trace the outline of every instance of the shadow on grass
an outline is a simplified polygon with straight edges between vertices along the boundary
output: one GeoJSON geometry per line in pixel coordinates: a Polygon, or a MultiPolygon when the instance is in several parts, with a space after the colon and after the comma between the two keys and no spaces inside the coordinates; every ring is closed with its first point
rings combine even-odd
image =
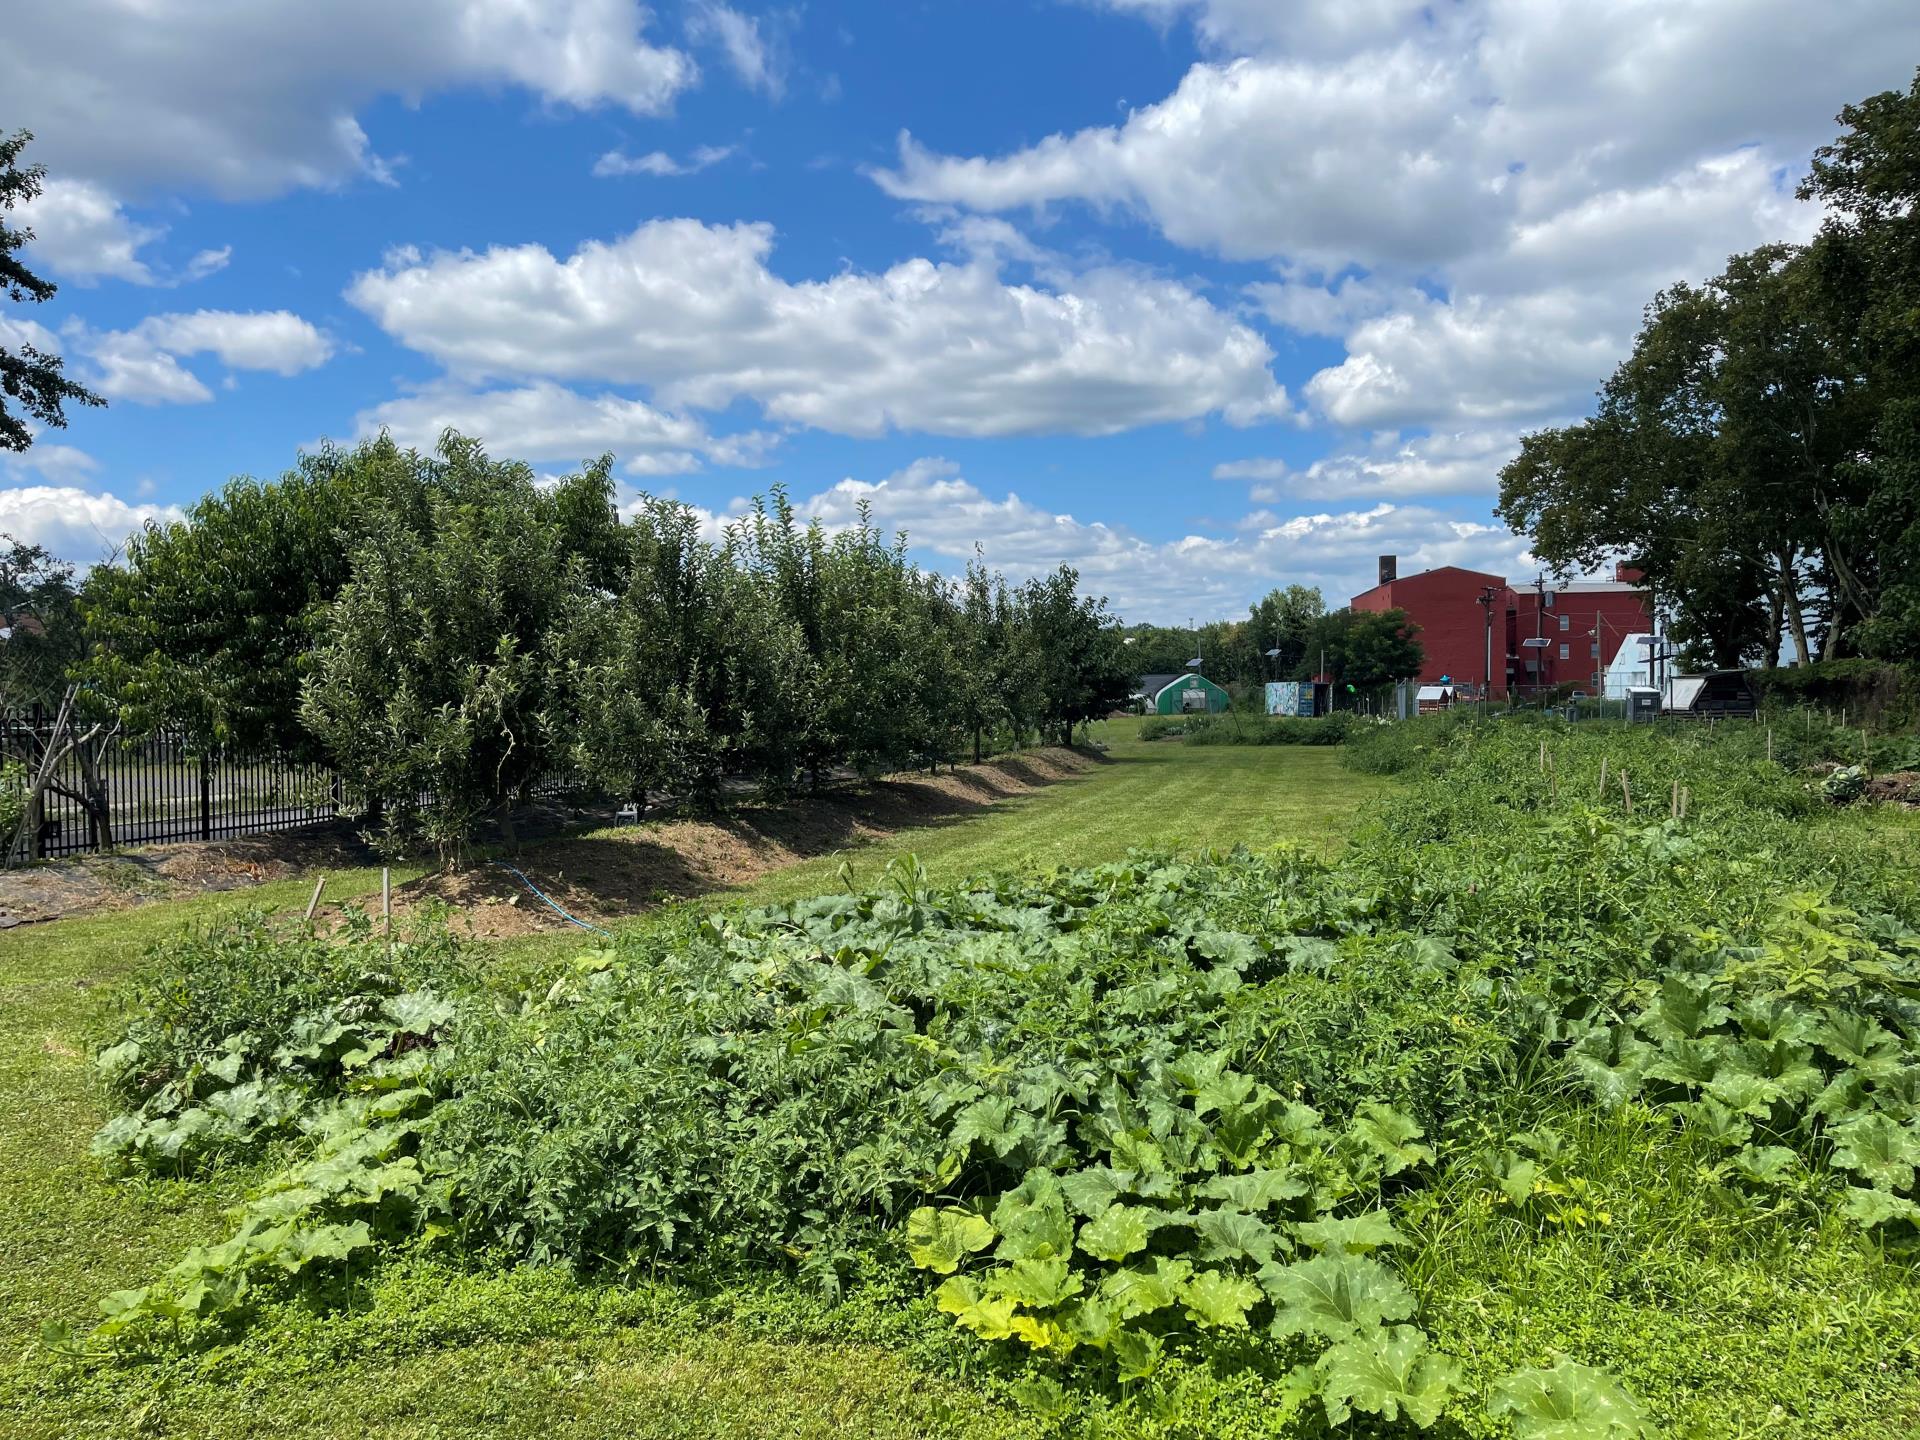
{"type": "MultiPolygon", "coordinates": [[[[750,805],[717,817],[672,819],[627,829],[537,840],[506,858],[559,907],[580,918],[614,920],[633,917],[673,901],[734,891],[768,874],[909,832],[943,830],[1087,773],[1093,767],[1129,762],[1091,749],[1076,749],[1064,764],[1059,750],[1034,758],[1011,756],[939,774],[902,775],[800,797],[781,805],[750,805]]],[[[503,865],[485,861],[461,872],[435,872],[401,888],[406,907],[439,900],[457,909],[477,934],[502,939],[566,926],[503,865]]]]}

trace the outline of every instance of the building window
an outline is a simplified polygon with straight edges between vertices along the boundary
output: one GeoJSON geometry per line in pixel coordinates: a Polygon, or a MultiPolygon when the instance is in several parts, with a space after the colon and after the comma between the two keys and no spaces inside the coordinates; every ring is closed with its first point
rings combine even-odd
{"type": "Polygon", "coordinates": [[[1570,616],[1565,614],[1559,615],[1559,629],[1563,632],[1569,631],[1570,626],[1570,616]]]}
{"type": "Polygon", "coordinates": [[[1566,660],[1570,658],[1570,645],[1564,642],[1559,645],[1559,659],[1566,660]]]}

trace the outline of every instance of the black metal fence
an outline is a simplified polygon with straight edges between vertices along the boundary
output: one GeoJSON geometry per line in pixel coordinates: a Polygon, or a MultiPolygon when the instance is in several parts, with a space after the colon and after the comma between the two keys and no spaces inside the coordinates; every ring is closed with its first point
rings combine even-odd
{"type": "MultiPolygon", "coordinates": [[[[274,758],[192,754],[181,735],[164,731],[137,737],[102,736],[63,756],[15,858],[48,858],[111,847],[185,840],[203,840],[294,828],[331,819],[338,813],[342,798],[338,777],[325,767],[274,758]]],[[[0,711],[0,755],[33,771],[48,742],[54,742],[54,712],[37,707],[0,711]]]]}

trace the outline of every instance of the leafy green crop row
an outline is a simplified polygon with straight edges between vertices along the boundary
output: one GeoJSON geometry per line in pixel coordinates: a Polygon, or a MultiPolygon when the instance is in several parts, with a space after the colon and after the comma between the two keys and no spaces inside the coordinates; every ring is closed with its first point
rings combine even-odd
{"type": "MultiPolygon", "coordinates": [[[[1521,1242],[1610,1225],[1610,1209],[1554,1126],[1575,1106],[1631,1107],[1720,1157],[1696,1177],[1752,1222],[1791,1230],[1840,1213],[1887,1252],[1920,1244],[1913,1166],[1920,1161],[1920,903],[1911,872],[1862,834],[1810,826],[1826,809],[1805,780],[1721,737],[1423,724],[1405,727],[1412,783],[1337,864],[1289,851],[1187,859],[1145,855],[1099,868],[935,890],[909,865],[878,891],[674,922],[593,952],[532,990],[505,995],[451,969],[431,938],[385,950],[367,933],[325,941],[262,927],[184,942],[157,959],[148,996],[199,995],[102,1054],[130,1107],[183,1082],[200,1109],[248,1084],[301,1097],[296,1117],[232,1115],[233,1144],[275,1124],[292,1163],[243,1213],[234,1235],[143,1289],[121,1293],[86,1351],[200,1343],[231,1333],[277,1294],[333,1297],[400,1245],[569,1266],[586,1276],[722,1281],[775,1268],[829,1294],[873,1271],[922,1271],[978,1358],[1038,1412],[1074,1426],[1139,1431],[1194,1370],[1260,1376],[1264,1423],[1311,1431],[1352,1417],[1570,1440],[1641,1433],[1647,1415],[1587,1354],[1501,1373],[1435,1347],[1408,1261],[1411,1228],[1433,1229],[1435,1197],[1501,1207],[1521,1242]],[[130,1091],[127,1046],[175,1057],[130,1091]],[[274,984],[224,988],[218,977],[270,960],[274,984]]],[[[130,1109],[106,1146],[136,1165],[179,1166],[184,1150],[126,1140],[172,1118],[130,1109]]]]}

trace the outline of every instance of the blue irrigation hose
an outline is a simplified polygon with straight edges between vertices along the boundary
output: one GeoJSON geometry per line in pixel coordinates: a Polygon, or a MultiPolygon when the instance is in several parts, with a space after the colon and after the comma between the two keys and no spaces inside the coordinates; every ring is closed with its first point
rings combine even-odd
{"type": "Polygon", "coordinates": [[[525,874],[515,867],[502,861],[493,860],[488,863],[504,869],[516,876],[530,892],[569,923],[585,930],[614,939],[611,932],[579,920],[556,903],[536,886],[525,874]]]}

